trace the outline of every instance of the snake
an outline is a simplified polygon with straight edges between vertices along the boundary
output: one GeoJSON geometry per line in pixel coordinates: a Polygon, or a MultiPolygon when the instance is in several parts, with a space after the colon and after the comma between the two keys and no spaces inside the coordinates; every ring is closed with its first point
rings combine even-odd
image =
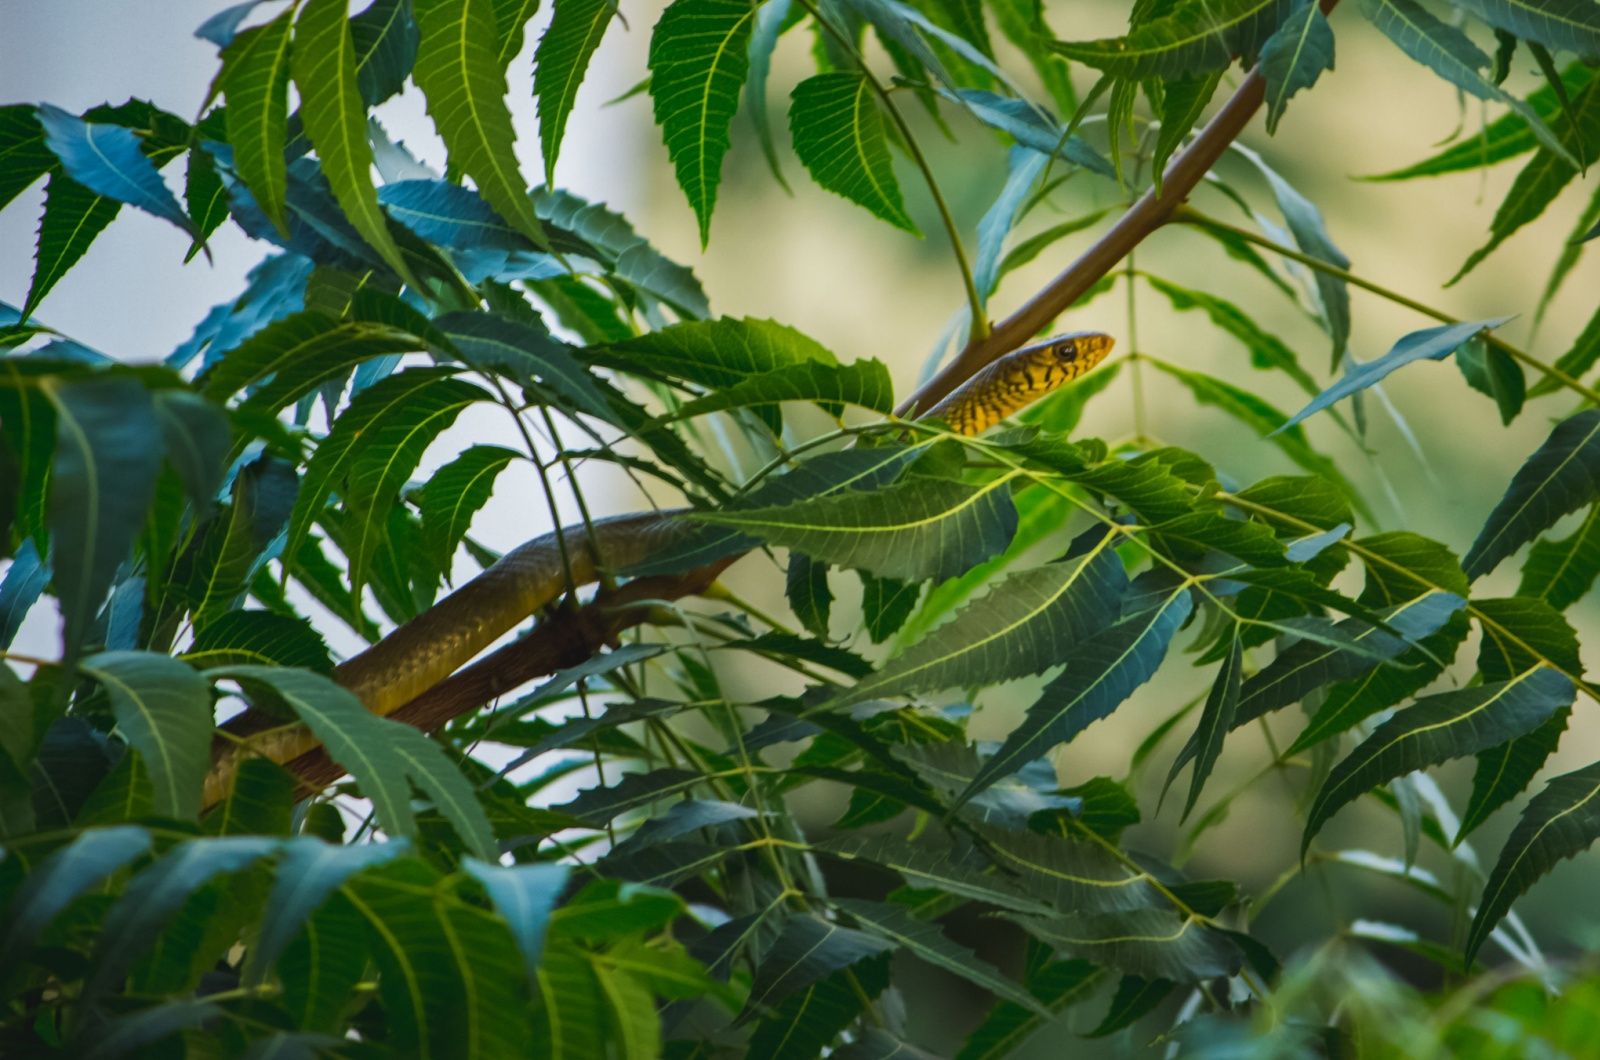
{"type": "MultiPolygon", "coordinates": [[[[335,668],[333,678],[374,713],[385,717],[445,679],[519,623],[552,604],[569,591],[600,580],[604,572],[641,566],[682,534],[685,508],[603,518],[538,536],[513,549],[435,605],[335,668]]],[[[1102,332],[1075,332],[1022,347],[994,360],[916,419],[943,421],[956,434],[974,437],[1098,365],[1109,353],[1115,340],[1102,332]]],[[[304,726],[287,726],[242,743],[217,742],[203,802],[207,808],[221,800],[242,754],[256,754],[284,764],[320,746],[304,726]]]]}

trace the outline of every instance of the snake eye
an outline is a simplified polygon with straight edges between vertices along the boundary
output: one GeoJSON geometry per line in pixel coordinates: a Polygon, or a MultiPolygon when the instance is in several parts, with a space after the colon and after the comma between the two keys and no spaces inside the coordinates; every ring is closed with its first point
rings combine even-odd
{"type": "Polygon", "coordinates": [[[1070,340],[1065,342],[1058,344],[1055,351],[1060,359],[1067,361],[1074,360],[1078,354],[1078,350],[1076,342],[1070,340]]]}

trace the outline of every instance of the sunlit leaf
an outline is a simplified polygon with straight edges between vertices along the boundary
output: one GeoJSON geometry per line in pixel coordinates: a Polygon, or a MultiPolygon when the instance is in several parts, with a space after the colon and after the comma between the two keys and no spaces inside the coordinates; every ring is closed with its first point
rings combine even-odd
{"type": "Polygon", "coordinates": [[[236,171],[270,221],[286,232],[285,203],[287,183],[285,156],[287,120],[287,93],[290,76],[291,31],[294,12],[289,8],[264,25],[240,32],[224,49],[220,83],[227,100],[226,116],[228,141],[233,150],[233,161],[236,171]]]}
{"type": "Polygon", "coordinates": [[[862,206],[897,227],[916,233],[917,227],[907,214],[891,164],[880,106],[866,78],[854,73],[823,73],[800,82],[793,91],[789,117],[795,153],[820,186],[862,206]]]}
{"type": "Polygon", "coordinates": [[[534,94],[537,100],[541,151],[544,161],[546,183],[553,185],[555,168],[568,119],[589,63],[618,9],[607,0],[555,0],[551,21],[539,43],[535,59],[534,94]]]}

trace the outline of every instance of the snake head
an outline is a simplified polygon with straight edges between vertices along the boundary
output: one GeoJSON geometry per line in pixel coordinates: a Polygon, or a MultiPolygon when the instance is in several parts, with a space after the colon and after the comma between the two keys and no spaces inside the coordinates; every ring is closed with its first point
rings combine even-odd
{"type": "Polygon", "coordinates": [[[1051,338],[1045,344],[1063,367],[1068,367],[1077,375],[1089,370],[1099,363],[1108,355],[1114,344],[1114,340],[1110,335],[1100,332],[1077,332],[1051,338]]]}

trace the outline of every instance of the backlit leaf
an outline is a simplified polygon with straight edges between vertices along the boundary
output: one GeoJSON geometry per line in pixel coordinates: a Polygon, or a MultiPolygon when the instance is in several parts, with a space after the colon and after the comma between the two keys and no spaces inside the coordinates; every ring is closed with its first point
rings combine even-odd
{"type": "Polygon", "coordinates": [[[800,82],[793,91],[789,120],[796,154],[820,186],[854,202],[897,227],[916,233],[918,229],[907,214],[893,171],[879,105],[866,78],[856,73],[823,73],[800,82]]]}
{"type": "Polygon", "coordinates": [[[546,183],[554,185],[555,167],[567,122],[589,63],[617,11],[616,6],[608,0],[555,0],[551,21],[539,43],[535,59],[534,92],[537,101],[541,151],[544,161],[546,183]]]}

